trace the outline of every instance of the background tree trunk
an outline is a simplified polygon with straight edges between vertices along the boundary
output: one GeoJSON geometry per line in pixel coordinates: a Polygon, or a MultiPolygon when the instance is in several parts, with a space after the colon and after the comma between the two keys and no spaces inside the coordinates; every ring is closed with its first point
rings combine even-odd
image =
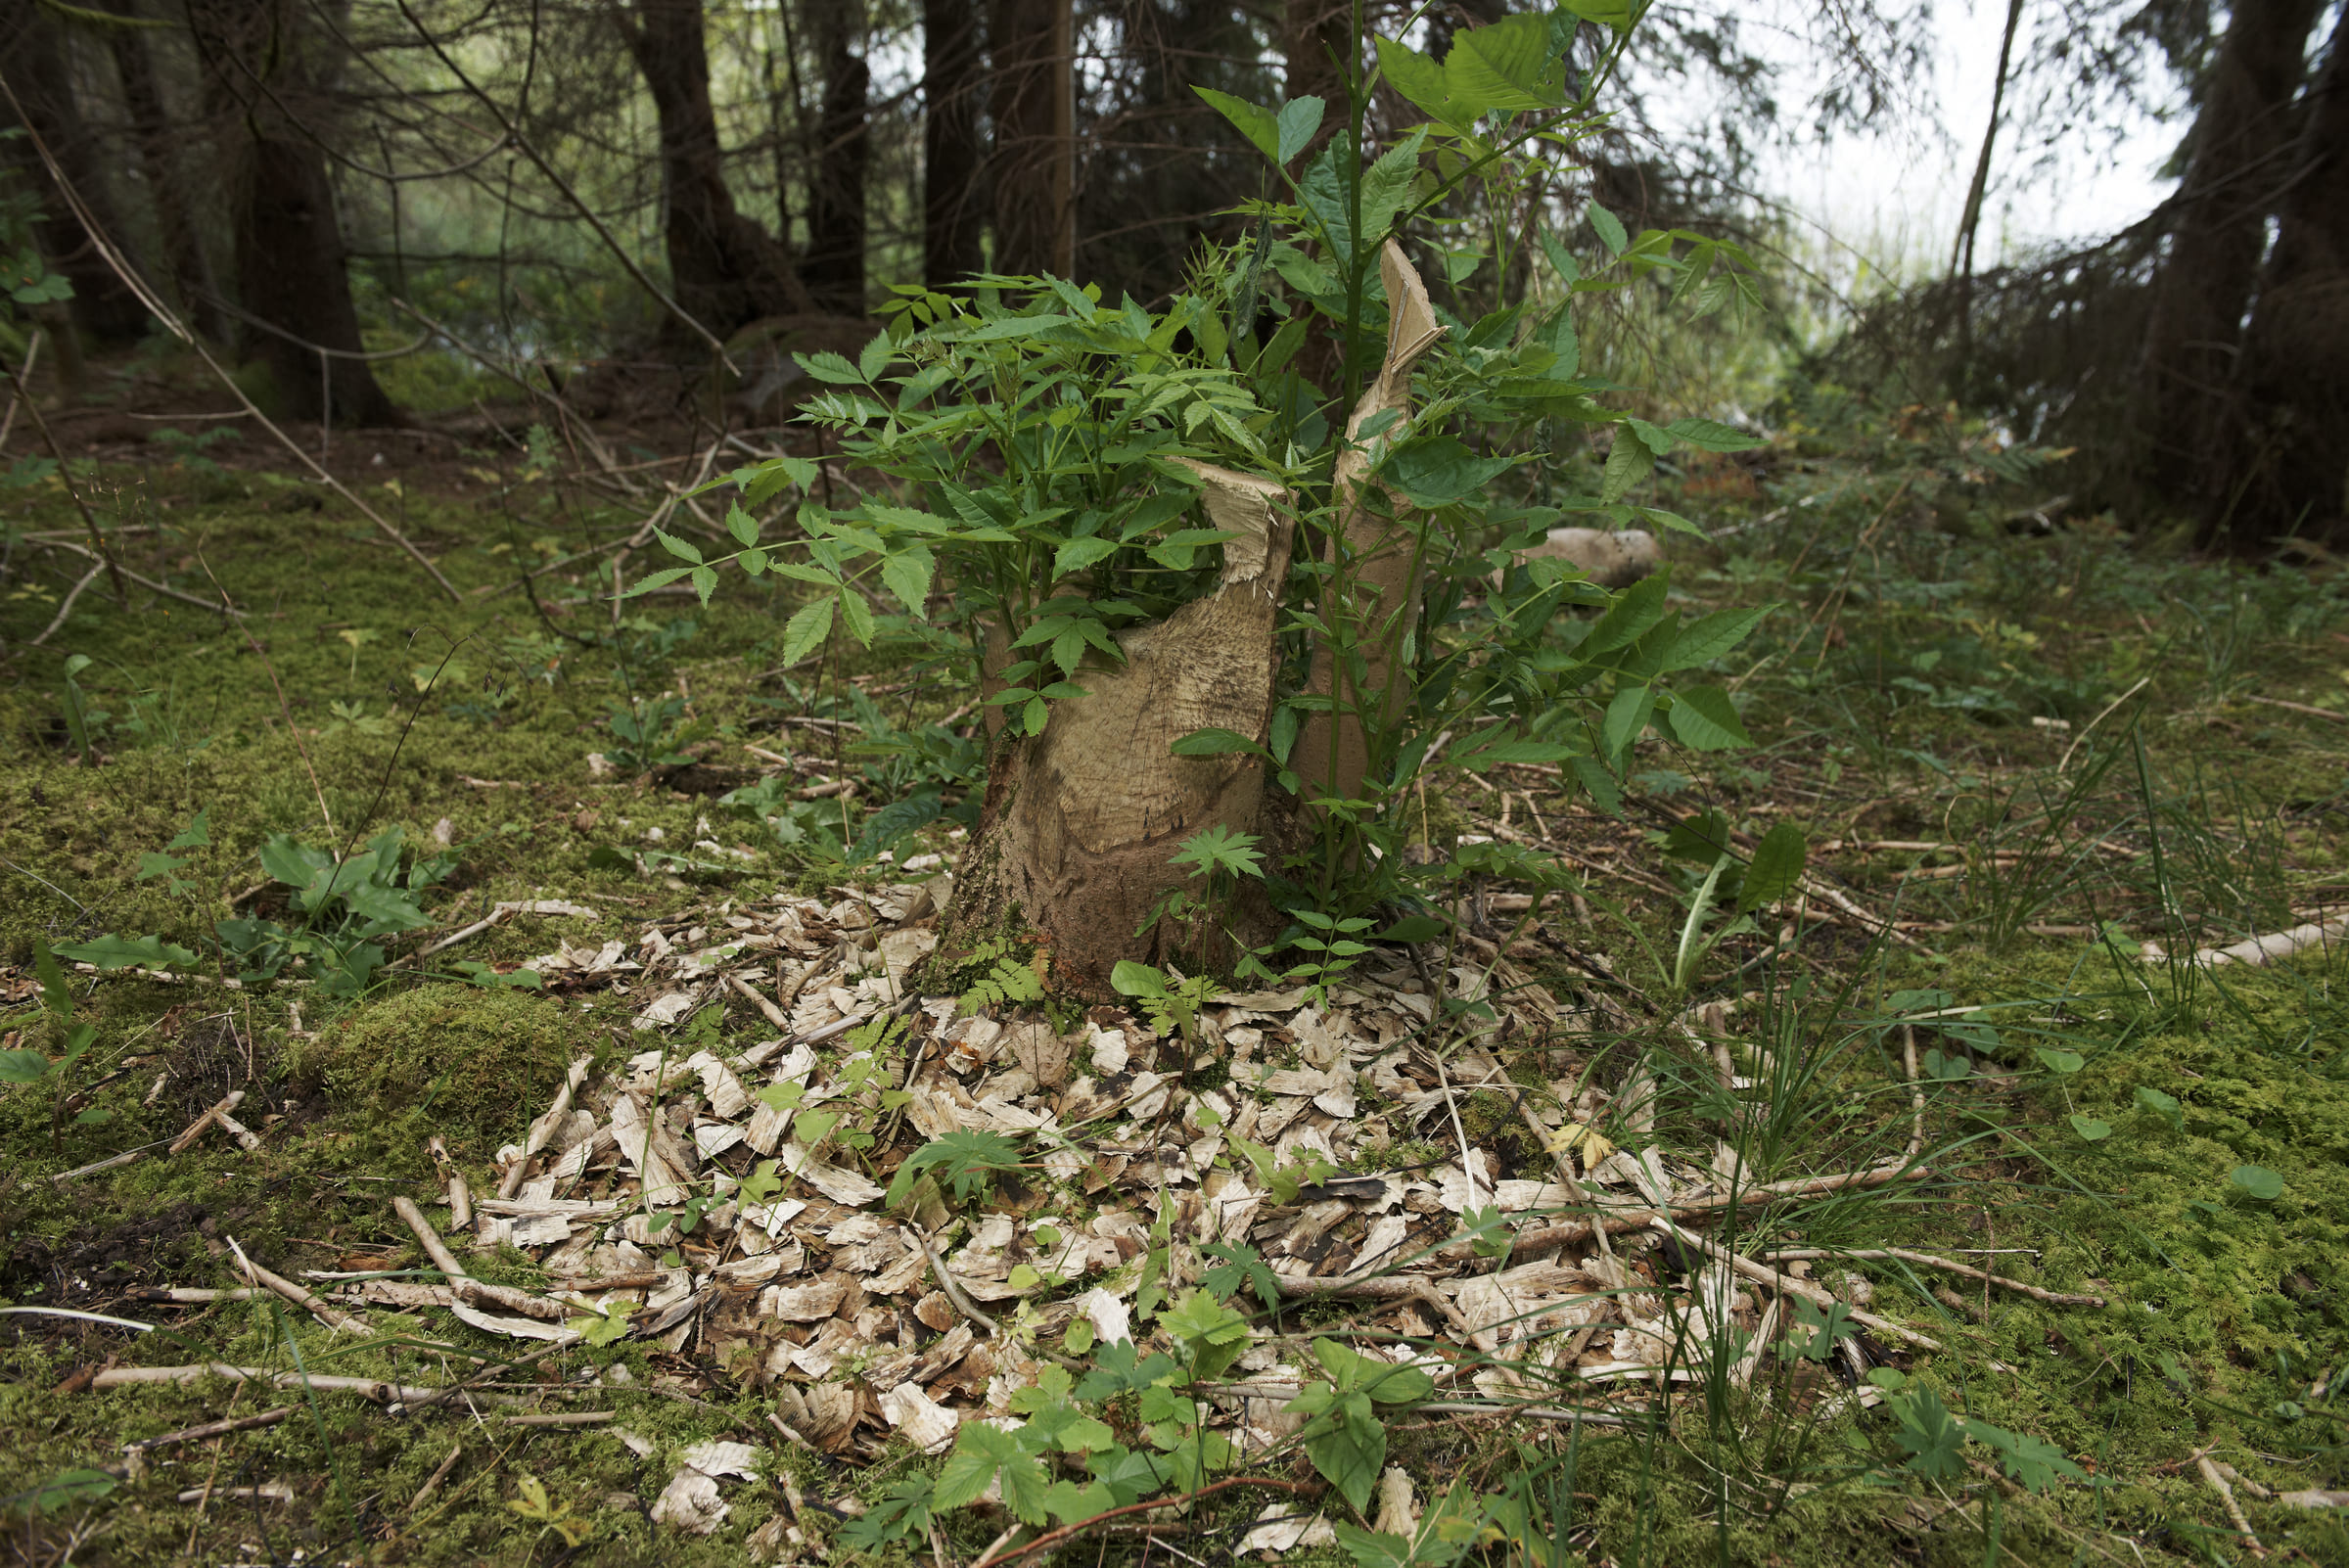
{"type": "MultiPolygon", "coordinates": [[[[40,137],[93,215],[117,245],[126,245],[98,153],[73,93],[69,65],[53,18],[36,0],[0,0],[0,69],[24,113],[27,128],[40,137]]],[[[52,266],[71,283],[74,293],[69,308],[73,325],[82,333],[105,342],[133,342],[147,331],[148,313],[93,246],[26,137],[13,137],[0,144],[0,154],[19,168],[26,190],[37,194],[42,208],[35,240],[52,266]]]]}
{"type": "Polygon", "coordinates": [[[2183,511],[2206,509],[2246,309],[2251,301],[2266,242],[2266,219],[2287,165],[2293,95],[2303,79],[2306,44],[2318,11],[2318,0],[2237,0],[2190,138],[2187,173],[2173,202],[2169,248],[2154,280],[2131,427],[2147,445],[2145,475],[2150,494],[2183,511]]]}
{"type": "Polygon", "coordinates": [[[809,167],[808,245],[800,272],[817,308],[846,315],[865,314],[866,178],[870,147],[867,120],[868,68],[861,55],[866,23],[863,0],[807,0],[813,45],[823,72],[823,97],[809,167]]]}
{"type": "Polygon", "coordinates": [[[993,143],[989,181],[993,193],[994,271],[1022,275],[1043,274],[1053,270],[1058,214],[1052,190],[1054,109],[1052,47],[1055,10],[1064,0],[993,0],[989,28],[993,143]]]}
{"type": "Polygon", "coordinates": [[[392,425],[401,418],[363,359],[320,355],[320,346],[349,355],[363,351],[335,198],[318,141],[328,130],[332,110],[313,57],[323,41],[305,36],[304,8],[295,0],[256,5],[231,0],[190,6],[192,29],[207,74],[207,98],[220,109],[222,146],[232,168],[229,206],[240,300],[251,320],[241,335],[243,357],[269,365],[281,403],[290,416],[351,425],[392,425]]]}
{"type": "MultiPolygon", "coordinates": [[[[1256,760],[1242,755],[1174,758],[1170,744],[1202,727],[1223,727],[1265,743],[1274,701],[1274,626],[1295,530],[1279,484],[1194,463],[1205,482],[1209,525],[1240,535],[1224,545],[1224,568],[1216,590],[1154,623],[1115,633],[1127,663],[1080,669],[1086,696],[1057,703],[1042,735],[994,741],[983,814],[942,932],[942,951],[965,953],[990,934],[1030,930],[1051,947],[1053,986],[1100,1000],[1114,999],[1109,978],[1117,960],[1178,961],[1188,970],[1230,962],[1220,933],[1150,917],[1164,896],[1190,880],[1170,858],[1183,841],[1215,823],[1249,833],[1263,827],[1265,781],[1256,760]]],[[[1269,933],[1248,928],[1240,936],[1251,943],[1269,933]]]]}
{"type": "Polygon", "coordinates": [[[675,298],[681,308],[720,339],[759,317],[812,311],[813,303],[781,244],[736,208],[724,179],[720,145],[711,94],[701,0],[635,0],[625,37],[656,108],[666,212],[665,238],[675,298]]]}
{"type": "Polygon", "coordinates": [[[2349,478],[2349,16],[2336,21],[2326,56],[2303,106],[2304,120],[2290,181],[2277,209],[2278,236],[2263,272],[2237,370],[2237,403],[2219,456],[2223,485],[2214,487],[2203,541],[2255,552],[2291,533],[2337,541],[2349,532],[2349,507],[2343,488],[2349,478]]]}
{"type": "MultiPolygon", "coordinates": [[[[186,198],[186,180],[173,154],[175,136],[152,52],[148,28],[129,26],[108,29],[107,37],[178,300],[188,322],[215,343],[228,344],[234,329],[219,303],[218,285],[186,198]]],[[[137,15],[136,0],[109,0],[109,10],[127,18],[137,15]]]]}
{"type": "Polygon", "coordinates": [[[971,0],[924,0],[924,277],[931,285],[944,284],[983,269],[982,229],[985,208],[980,172],[980,10],[971,0]]]}

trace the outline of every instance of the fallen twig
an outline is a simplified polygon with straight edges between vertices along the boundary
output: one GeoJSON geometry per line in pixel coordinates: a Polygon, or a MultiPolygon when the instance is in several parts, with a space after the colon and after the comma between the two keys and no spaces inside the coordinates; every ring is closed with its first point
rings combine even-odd
{"type": "Polygon", "coordinates": [[[913,1235],[919,1243],[942,1289],[948,1299],[965,1317],[988,1332],[990,1336],[999,1336],[1000,1331],[996,1320],[979,1310],[952,1278],[950,1272],[929,1237],[911,1226],[906,1226],[906,1233],[913,1235]]]}
{"type": "Polygon", "coordinates": [[[790,1016],[760,994],[738,975],[730,973],[725,977],[729,987],[756,1006],[773,1027],[788,1033],[791,1028],[790,1016]]]}
{"type": "MultiPolygon", "coordinates": [[[[1839,1299],[1823,1287],[1783,1274],[1660,1218],[1652,1222],[1654,1228],[1729,1266],[1736,1272],[1783,1293],[1798,1295],[1824,1309],[1836,1304],[1839,1299]]],[[[1943,1348],[1937,1341],[1861,1309],[1844,1304],[1845,1313],[1854,1320],[1883,1334],[1921,1349],[1938,1351],[1943,1348]]]]}
{"type": "Polygon", "coordinates": [[[593,1057],[583,1055],[573,1063],[551,1108],[530,1127],[522,1154],[505,1172],[500,1181],[497,1196],[502,1199],[511,1199],[519,1189],[530,1163],[551,1138],[557,1127],[570,1110],[574,1096],[593,1063],[593,1057]]]}
{"type": "Polygon", "coordinates": [[[2199,1450],[2192,1455],[2203,1480],[2218,1494],[2231,1520],[2253,1556],[2265,1559],[2268,1553],[2251,1527],[2234,1495],[2232,1485],[2209,1458],[2207,1450],[2199,1450]]]}
{"type": "Polygon", "coordinates": [[[1828,1259],[1847,1262],[1880,1260],[1897,1260],[1957,1274],[2016,1292],[2050,1305],[2095,1307],[2106,1306],[2106,1299],[2097,1295],[2057,1292],[1921,1252],[1890,1247],[1846,1251],[1819,1248],[1780,1249],[1772,1253],[1773,1261],[1818,1260],[1828,1259]]]}
{"type": "Polygon", "coordinates": [[[2301,703],[2245,694],[2243,700],[2256,704],[2273,707],[2305,715],[2323,718],[2337,723],[2349,723],[2349,714],[2325,709],[2301,703]]]}
{"type": "Polygon", "coordinates": [[[170,1156],[177,1156],[191,1147],[213,1123],[238,1107],[246,1096],[246,1090],[231,1090],[224,1098],[202,1114],[169,1144],[165,1152],[170,1156]]]}
{"type": "Polygon", "coordinates": [[[311,1314],[332,1328],[353,1332],[365,1332],[367,1325],[364,1319],[331,1307],[302,1287],[253,1262],[232,1235],[226,1239],[238,1262],[254,1284],[264,1286],[311,1314]]]}
{"type": "MultiPolygon", "coordinates": [[[[2308,947],[2321,946],[2349,933],[2349,915],[2312,922],[2280,932],[2255,937],[2222,947],[2202,948],[2193,952],[2188,961],[2194,966],[2209,969],[2234,964],[2260,966],[2294,955],[2308,947]]],[[[2169,955],[2158,943],[2147,942],[2141,952],[2146,962],[2165,962],[2169,955]]]]}

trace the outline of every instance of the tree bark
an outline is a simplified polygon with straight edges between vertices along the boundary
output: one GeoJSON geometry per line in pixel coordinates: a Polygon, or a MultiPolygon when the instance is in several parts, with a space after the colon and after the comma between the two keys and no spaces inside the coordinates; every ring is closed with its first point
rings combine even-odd
{"type": "Polygon", "coordinates": [[[2154,279],[2131,425],[2147,446],[2145,474],[2149,493],[2189,513],[2207,511],[2223,439],[2228,394],[2266,243],[2266,220],[2287,169],[2293,95],[2303,80],[2305,52],[2319,0],[2237,0],[2193,126],[2186,175],[2172,203],[2169,249],[2154,279]]]}
{"type": "MultiPolygon", "coordinates": [[[[145,27],[108,28],[108,40],[178,300],[188,322],[215,343],[229,343],[234,331],[219,303],[217,282],[186,200],[186,183],[172,152],[175,136],[145,27]]],[[[109,0],[109,9],[125,19],[137,15],[136,0],[109,0]]]]}
{"type": "Polygon", "coordinates": [[[1343,539],[1332,537],[1326,559],[1337,569],[1323,603],[1323,623],[1342,631],[1349,646],[1316,645],[1309,689],[1319,695],[1337,695],[1338,711],[1308,715],[1291,761],[1309,799],[1321,794],[1343,799],[1359,796],[1373,759],[1365,715],[1377,715],[1381,725],[1394,721],[1408,696],[1412,673],[1403,664],[1404,642],[1418,620],[1424,560],[1413,530],[1395,515],[1405,504],[1381,486],[1385,516],[1370,508],[1367,471],[1382,450],[1408,436],[1412,365],[1442,335],[1422,281],[1393,239],[1381,250],[1381,273],[1391,311],[1385,361],[1376,380],[1364,391],[1348,422],[1349,442],[1336,461],[1332,485],[1341,512],[1343,539]],[[1365,423],[1390,411],[1396,416],[1383,432],[1358,446],[1354,440],[1365,423]]]}
{"type": "Polygon", "coordinates": [[[701,0],[635,0],[622,30],[657,111],[666,212],[665,239],[676,303],[720,339],[760,317],[813,311],[812,300],[780,243],[736,208],[724,178],[721,150],[711,94],[701,0]]]}
{"type": "MultiPolygon", "coordinates": [[[[1126,657],[1122,665],[1080,668],[1086,696],[1059,702],[1041,735],[995,740],[982,816],[942,931],[942,951],[964,956],[991,933],[1032,932],[1050,948],[1053,987],[1097,1000],[1114,1000],[1110,974],[1119,959],[1180,963],[1190,971],[1230,961],[1220,934],[1192,922],[1151,919],[1163,897],[1190,880],[1170,858],[1182,842],[1213,824],[1258,833],[1267,811],[1265,778],[1256,761],[1243,755],[1175,758],[1170,744],[1200,728],[1226,728],[1264,744],[1274,704],[1275,622],[1295,530],[1281,486],[1268,481],[1194,463],[1205,484],[1204,503],[1211,526],[1239,535],[1226,543],[1219,587],[1157,623],[1114,634],[1126,657]]],[[[1241,941],[1261,941],[1269,907],[1239,915],[1241,941]]]]}
{"type": "Polygon", "coordinates": [[[1314,152],[1344,122],[1347,111],[1347,76],[1345,64],[1353,48],[1350,0],[1286,0],[1281,20],[1281,41],[1285,68],[1285,92],[1288,99],[1317,95],[1328,106],[1312,148],[1314,152]]]}
{"type": "Polygon", "coordinates": [[[863,0],[808,0],[813,43],[823,71],[823,95],[809,165],[808,245],[800,272],[817,308],[848,316],[865,313],[866,178],[870,145],[867,121],[868,67],[860,54],[866,23],[863,0]]]}
{"type": "Polygon", "coordinates": [[[207,73],[207,96],[222,112],[224,148],[231,165],[230,213],[240,300],[250,320],[241,336],[244,359],[268,365],[281,405],[292,417],[361,426],[397,424],[401,417],[359,355],[364,349],[347,275],[346,252],[319,138],[331,130],[334,104],[318,60],[326,41],[307,34],[299,0],[256,4],[208,0],[189,6],[192,33],[207,73]]]}
{"type": "MultiPolygon", "coordinates": [[[[40,138],[97,222],[118,246],[126,243],[97,150],[72,90],[69,65],[53,20],[36,0],[0,0],[0,69],[24,113],[26,128],[40,138]]],[[[41,205],[34,240],[48,263],[73,286],[69,314],[76,329],[97,341],[133,342],[147,331],[148,313],[93,245],[26,137],[13,137],[0,144],[0,153],[19,168],[26,190],[37,193],[41,205]]]]}
{"type": "Polygon", "coordinates": [[[2235,409],[2221,455],[2226,483],[2211,497],[2202,542],[2248,552],[2266,550],[2280,538],[2294,534],[2337,542],[2349,536],[2349,17],[2336,21],[2327,54],[2303,104],[2303,123],[2289,183],[2277,207],[2278,235],[2263,271],[2237,370],[2235,409]]]}
{"type": "Polygon", "coordinates": [[[992,0],[989,28],[993,143],[989,181],[993,194],[994,271],[1017,275],[1040,275],[1053,271],[1059,217],[1052,184],[1055,165],[1052,47],[1055,10],[1065,0],[992,0]]]}
{"type": "Polygon", "coordinates": [[[1957,293],[1956,310],[1958,346],[1952,385],[1953,396],[1961,389],[1970,361],[1970,311],[1977,237],[2009,71],[2011,53],[2024,8],[2024,0],[2009,0],[1995,77],[1989,116],[1962,213],[1950,266],[1957,293]]]}
{"type": "Polygon", "coordinates": [[[985,209],[979,140],[980,101],[979,9],[969,0],[924,0],[924,276],[934,286],[978,272],[983,268],[982,230],[985,209]]]}

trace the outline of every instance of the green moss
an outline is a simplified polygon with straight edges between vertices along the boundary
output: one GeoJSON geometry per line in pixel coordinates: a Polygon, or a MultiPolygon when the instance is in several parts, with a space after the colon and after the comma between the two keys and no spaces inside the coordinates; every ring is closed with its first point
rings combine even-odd
{"type": "Polygon", "coordinates": [[[452,985],[433,985],[392,994],[322,1031],[288,1059],[292,1072],[319,1077],[336,1100],[384,1112],[414,1110],[472,1129],[513,1130],[543,1110],[574,1055],[606,1042],[568,1023],[557,1003],[526,992],[452,985]]]}

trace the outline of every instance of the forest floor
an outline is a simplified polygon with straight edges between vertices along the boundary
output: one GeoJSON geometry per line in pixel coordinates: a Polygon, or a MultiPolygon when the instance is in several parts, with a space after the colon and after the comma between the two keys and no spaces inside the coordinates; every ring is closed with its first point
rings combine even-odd
{"type": "MultiPolygon", "coordinates": [[[[899,930],[922,924],[905,880],[952,866],[950,814],[895,841],[892,861],[829,866],[809,846],[923,790],[951,807],[973,765],[959,693],[852,659],[775,669],[788,603],[764,584],[610,605],[610,552],[695,464],[611,435],[639,490],[581,479],[559,438],[499,440],[520,410],[451,436],[331,432],[328,464],[432,558],[457,599],[337,496],[245,439],[108,441],[73,477],[133,580],[124,603],[72,553],[87,526],[55,484],[1,495],[12,562],[0,601],[0,1030],[54,1058],[86,1024],[88,1049],[60,1074],[1,1091],[0,1540],[24,1563],[812,1560],[925,1458],[864,1394],[832,1422],[806,1374],[668,1330],[528,1343],[463,1323],[394,1198],[449,1232],[448,1169],[482,1198],[579,1056],[599,1083],[648,1047],[727,1063],[812,1016],[765,973],[648,1021],[650,978],[617,989],[585,954],[687,951],[727,931],[853,937],[859,896],[899,930]],[[396,825],[410,871],[380,890],[426,916],[364,994],[207,980],[218,920],[298,926],[289,845],[342,853],[396,825]],[[33,947],[114,937],[200,953],[185,979],[69,969],[70,1021],[37,983],[33,947]],[[709,1534],[653,1520],[685,1456],[721,1440],[753,1451],[709,1534]],[[340,1332],[253,1283],[241,1261],[366,1303],[364,1331],[340,1332]],[[290,1377],[148,1382],[125,1369],[210,1362],[290,1377]],[[510,978],[554,950],[579,961],[536,992],[510,978]],[[749,811],[719,802],[786,766],[786,787],[749,811]],[[215,1125],[169,1145],[233,1091],[244,1141],[215,1125]],[[379,1399],[303,1374],[410,1385],[379,1399]]],[[[1834,1173],[1921,1130],[1920,1176],[1751,1214],[1739,1248],[1806,1246],[1811,1274],[1935,1351],[1872,1328],[1825,1360],[1607,1388],[1625,1425],[1579,1425],[1462,1410],[1390,1423],[1387,1457],[1413,1475],[1498,1489],[1511,1470],[1566,1456],[1529,1560],[1640,1563],[2349,1562],[2349,956],[2327,942],[2272,964],[2200,968],[2183,953],[2326,918],[2349,904],[2349,593],[2332,566],[2203,564],[2026,504],[1877,431],[1869,447],[1783,444],[1761,479],[1692,480],[1681,503],[1715,537],[1673,543],[1673,594],[1691,608],[1780,606],[1723,667],[1758,745],[1722,761],[1649,744],[1624,818],[1602,817],[1535,771],[1469,780],[1427,813],[1430,835],[1516,836],[1568,851],[1584,882],[1546,903],[1489,887],[1468,919],[1556,1009],[1556,1027],[1491,1045],[1512,1084],[1589,1087],[1610,1142],[1652,1145],[1681,1178],[1733,1154],[1764,1180],[1834,1173]],[[1742,833],[1799,824],[1821,894],[1721,945],[1685,991],[1671,973],[1693,879],[1662,843],[1674,817],[1711,806],[1742,833]],[[1895,1246],[2102,1304],[2065,1305],[1871,1252],[1895,1246]]],[[[1551,1169],[1501,1092],[1430,1095],[1408,1062],[1330,1146],[1348,1174],[1433,1170],[1477,1144],[1486,1181],[1541,1183],[1551,1169]]],[[[1088,1544],[1123,1560],[1232,1561],[1266,1498],[1240,1490],[1088,1544]]],[[[1118,1274],[1081,1259],[1074,1273],[998,1268],[994,1311],[1031,1350],[1118,1274]]],[[[878,1548],[880,1559],[975,1564],[1008,1521],[980,1505],[878,1548]]],[[[1106,1211],[1083,1176],[1003,1180],[972,1206],[1013,1218],[1106,1211]]],[[[923,1142],[918,1101],[832,1158],[882,1181],[923,1142]]],[[[510,1244],[470,1264],[481,1278],[539,1302],[558,1281],[543,1252],[510,1244]]],[[[1674,1302],[1679,1260],[1636,1227],[1618,1240],[1627,1289],[1674,1302]]],[[[726,1256],[705,1233],[630,1236],[681,1277],[726,1256]]],[[[1260,1331],[1361,1324],[1328,1299],[1270,1314],[1235,1297],[1260,1331]]],[[[1317,1484],[1277,1441],[1248,1470],[1304,1496],[1317,1484]]],[[[1296,1048],[1293,1008],[1220,1021],[1296,1048]]],[[[858,1325],[918,1350],[968,1303],[935,1321],[858,1325]]],[[[1381,1321],[1464,1355],[1405,1303],[1381,1321]]],[[[1158,1058],[1184,1088],[1249,1092],[1158,1058]]],[[[1289,1557],[1348,1561],[1318,1535],[1289,1557]]],[[[854,1019],[853,988],[810,987],[854,1019]]],[[[1458,1204],[1409,1211],[1454,1228],[1458,1204]]]]}

